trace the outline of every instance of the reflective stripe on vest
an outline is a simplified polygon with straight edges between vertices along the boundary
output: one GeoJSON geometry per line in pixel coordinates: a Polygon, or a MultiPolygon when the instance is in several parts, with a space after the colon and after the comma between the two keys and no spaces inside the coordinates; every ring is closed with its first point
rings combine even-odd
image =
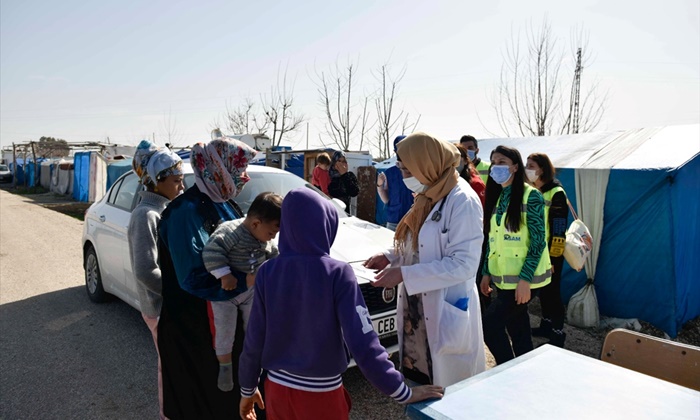
{"type": "Polygon", "coordinates": [[[482,159],[477,166],[476,164],[476,168],[479,173],[479,175],[483,182],[486,184],[489,174],[490,164],[485,162],[482,159]]]}
{"type": "Polygon", "coordinates": [[[544,200],[545,205],[544,210],[545,232],[545,239],[549,244],[550,237],[549,214],[552,203],[553,196],[557,193],[561,192],[565,193],[564,189],[560,186],[557,186],[546,192],[542,193],[544,200]]]}
{"type": "MultiPolygon", "coordinates": [[[[520,280],[519,275],[528,252],[530,243],[529,231],[527,225],[527,203],[530,193],[536,189],[526,184],[521,209],[522,213],[520,230],[516,232],[507,231],[505,222],[506,214],[501,218],[502,226],[498,226],[496,220],[497,216],[495,210],[491,218],[490,224],[488,265],[494,284],[501,289],[516,289],[517,285],[520,280]]],[[[551,277],[551,264],[548,250],[545,244],[539,263],[536,268],[530,285],[531,289],[539,288],[549,284],[551,277]]],[[[498,208],[501,198],[495,207],[498,208]]]]}

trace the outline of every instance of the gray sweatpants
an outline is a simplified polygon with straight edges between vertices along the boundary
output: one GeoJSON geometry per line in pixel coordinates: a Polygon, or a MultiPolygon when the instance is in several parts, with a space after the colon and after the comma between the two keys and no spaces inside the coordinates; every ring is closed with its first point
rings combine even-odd
{"type": "Polygon", "coordinates": [[[223,355],[231,353],[235,335],[239,309],[242,317],[244,332],[250,316],[254,292],[252,287],[232,299],[224,301],[210,301],[211,305],[214,322],[214,348],[217,356],[223,355]]]}

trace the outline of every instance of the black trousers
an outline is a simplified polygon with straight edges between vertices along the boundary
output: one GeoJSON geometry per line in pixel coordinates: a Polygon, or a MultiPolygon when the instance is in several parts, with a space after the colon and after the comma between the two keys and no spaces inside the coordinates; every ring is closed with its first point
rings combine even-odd
{"type": "Polygon", "coordinates": [[[506,290],[498,289],[496,298],[492,300],[483,316],[484,341],[496,360],[497,364],[502,364],[533,349],[527,304],[517,304],[515,300],[515,290],[506,290]]]}
{"type": "Polygon", "coordinates": [[[562,330],[564,322],[565,314],[564,305],[561,296],[561,273],[563,266],[564,256],[552,258],[550,258],[554,272],[552,275],[550,284],[539,289],[539,296],[542,312],[542,318],[551,320],[552,328],[556,330],[562,330]]]}

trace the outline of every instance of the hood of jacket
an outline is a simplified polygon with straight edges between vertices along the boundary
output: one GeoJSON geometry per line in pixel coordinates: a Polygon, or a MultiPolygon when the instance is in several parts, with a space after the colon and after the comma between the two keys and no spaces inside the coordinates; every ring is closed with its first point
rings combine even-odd
{"type": "Polygon", "coordinates": [[[336,237],[339,222],[338,211],[332,203],[310,188],[302,187],[291,191],[285,196],[282,206],[282,213],[280,225],[279,242],[280,254],[291,253],[307,255],[328,255],[336,237]]]}

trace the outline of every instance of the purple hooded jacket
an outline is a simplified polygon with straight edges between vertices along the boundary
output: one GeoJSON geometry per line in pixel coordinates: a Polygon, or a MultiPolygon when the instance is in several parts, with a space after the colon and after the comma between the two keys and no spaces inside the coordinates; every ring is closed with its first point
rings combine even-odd
{"type": "Polygon", "coordinates": [[[341,374],[347,369],[348,361],[346,347],[367,379],[382,392],[402,403],[411,397],[411,389],[404,384],[402,375],[394,367],[372,327],[371,320],[352,268],[346,263],[330,258],[329,252],[338,228],[338,211],[329,201],[309,188],[299,188],[288,193],[283,201],[278,257],[263,264],[257,274],[254,301],[244,342],[244,349],[239,362],[239,380],[242,396],[254,395],[262,369],[267,370],[269,380],[291,388],[314,392],[326,392],[339,388],[342,384],[341,374]]]}

